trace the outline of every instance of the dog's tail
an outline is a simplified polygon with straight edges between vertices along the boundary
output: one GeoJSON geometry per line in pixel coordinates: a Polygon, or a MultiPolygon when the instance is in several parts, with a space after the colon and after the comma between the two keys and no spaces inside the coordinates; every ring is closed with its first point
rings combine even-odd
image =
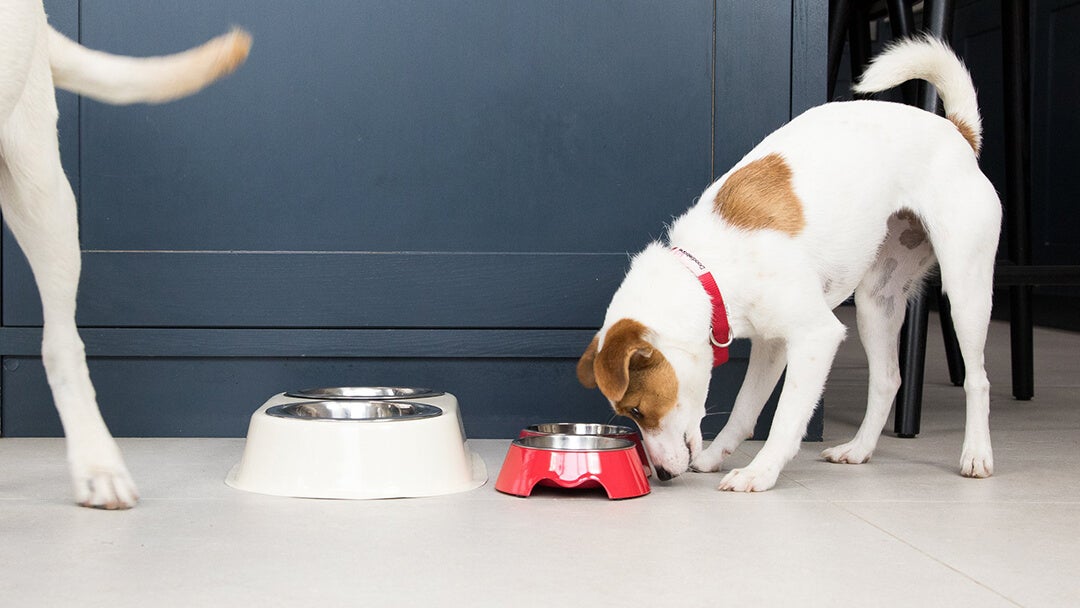
{"type": "Polygon", "coordinates": [[[942,100],[947,119],[951,120],[978,155],[981,149],[982,137],[982,125],[975,89],[969,73],[961,61],[951,49],[941,41],[930,36],[923,36],[894,43],[872,61],[853,90],[859,93],[870,93],[882,91],[913,79],[923,79],[933,84],[942,100]]]}
{"type": "Polygon", "coordinates": [[[121,105],[140,102],[147,103],[161,103],[193,94],[218,79],[232,72],[244,62],[248,55],[252,40],[247,32],[236,28],[199,46],[173,55],[139,58],[113,55],[88,49],[69,39],[50,27],[48,43],[51,68],[55,86],[108,103],[121,105]]]}

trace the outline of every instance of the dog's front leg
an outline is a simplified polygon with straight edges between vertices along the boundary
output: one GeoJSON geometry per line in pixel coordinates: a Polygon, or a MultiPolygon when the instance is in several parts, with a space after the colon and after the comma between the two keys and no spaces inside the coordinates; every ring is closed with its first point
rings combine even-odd
{"type": "Polygon", "coordinates": [[[68,439],[68,458],[77,500],[82,505],[108,509],[129,508],[137,502],[136,490],[119,452],[101,417],[87,369],[83,346],[75,325],[76,292],[80,271],[80,258],[76,204],[60,163],[56,131],[56,107],[42,36],[24,93],[7,122],[0,125],[0,198],[4,217],[29,261],[41,296],[44,322],[43,331],[42,358],[55,403],[68,439]]]}
{"type": "Polygon", "coordinates": [[[731,415],[728,421],[709,447],[698,455],[690,465],[693,470],[701,472],[719,471],[725,458],[729,455],[746,439],[752,435],[758,417],[766,401],[773,390],[786,364],[785,347],[782,340],[757,339],[753,341],[747,370],[744,381],[734,403],[731,415]]]}
{"type": "Polygon", "coordinates": [[[764,491],[773,487],[783,466],[798,453],[803,435],[821,394],[838,347],[845,334],[845,327],[829,312],[826,316],[820,317],[815,327],[803,323],[798,331],[787,339],[787,373],[769,436],[761,450],[746,468],[732,470],[722,479],[719,489],[734,491],[764,491]]]}

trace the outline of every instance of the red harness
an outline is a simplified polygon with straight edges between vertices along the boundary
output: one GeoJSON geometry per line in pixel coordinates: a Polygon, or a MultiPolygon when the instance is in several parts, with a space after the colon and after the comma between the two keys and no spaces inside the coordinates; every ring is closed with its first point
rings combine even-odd
{"type": "Polygon", "coordinates": [[[717,367],[728,361],[729,357],[728,349],[733,339],[724,302],[719,289],[712,275],[704,264],[687,251],[673,246],[671,250],[684,266],[694,274],[710,297],[712,304],[712,315],[709,339],[713,352],[713,367],[717,367]],[[721,341],[716,338],[717,333],[725,338],[721,341]]]}

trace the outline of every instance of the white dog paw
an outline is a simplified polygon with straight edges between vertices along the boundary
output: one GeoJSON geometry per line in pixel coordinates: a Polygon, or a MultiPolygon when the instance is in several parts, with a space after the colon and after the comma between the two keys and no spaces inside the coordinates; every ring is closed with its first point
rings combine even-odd
{"type": "Polygon", "coordinates": [[[862,464],[868,462],[872,455],[872,450],[855,441],[852,441],[847,443],[823,450],[820,455],[826,460],[833,463],[854,464],[862,464]]]}
{"type": "Polygon", "coordinates": [[[137,504],[139,497],[134,482],[124,466],[120,465],[119,469],[113,468],[107,470],[99,468],[85,471],[73,471],[73,480],[76,500],[79,505],[92,508],[112,510],[120,510],[132,508],[137,504]]]}
{"type": "Polygon", "coordinates": [[[722,479],[718,489],[724,491],[747,492],[759,492],[771,489],[775,484],[779,473],[765,470],[747,468],[735,469],[731,471],[722,479]]]}
{"type": "Polygon", "coordinates": [[[993,473],[993,457],[990,449],[983,449],[981,450],[965,448],[962,453],[961,462],[961,475],[965,477],[978,478],[983,478],[990,477],[993,473]]]}
{"type": "Polygon", "coordinates": [[[725,457],[731,453],[725,450],[710,448],[698,454],[693,460],[690,465],[690,469],[696,472],[716,472],[721,470],[725,457]]]}

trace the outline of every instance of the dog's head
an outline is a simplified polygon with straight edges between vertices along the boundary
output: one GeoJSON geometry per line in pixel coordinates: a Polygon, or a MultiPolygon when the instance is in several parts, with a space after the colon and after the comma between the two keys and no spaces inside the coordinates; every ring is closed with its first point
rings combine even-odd
{"type": "Polygon", "coordinates": [[[577,365],[577,377],[586,388],[598,388],[610,402],[616,413],[633,419],[640,428],[645,446],[659,478],[665,480],[684,472],[701,447],[700,423],[705,413],[705,402],[711,370],[711,350],[707,342],[707,332],[690,330],[689,318],[704,315],[706,325],[711,304],[693,277],[666,251],[648,256],[648,249],[635,262],[612,302],[605,325],[588,346],[577,365]],[[681,298],[680,288],[701,297],[681,298]]]}

